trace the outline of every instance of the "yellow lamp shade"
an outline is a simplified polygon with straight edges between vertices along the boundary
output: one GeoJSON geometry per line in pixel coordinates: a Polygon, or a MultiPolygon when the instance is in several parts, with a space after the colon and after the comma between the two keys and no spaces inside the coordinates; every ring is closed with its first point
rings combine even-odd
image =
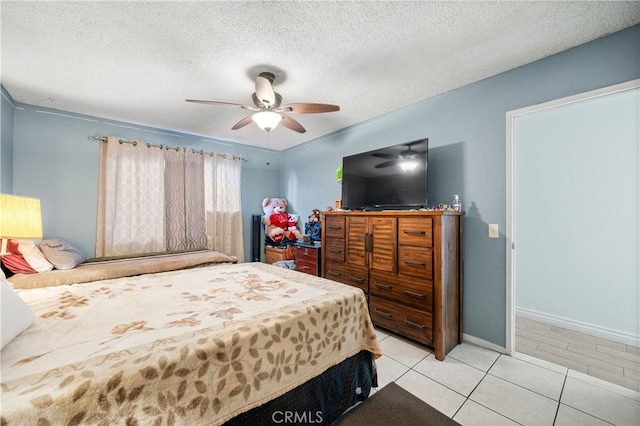
{"type": "Polygon", "coordinates": [[[23,197],[5,194],[0,194],[0,238],[4,239],[13,238],[42,238],[42,225],[40,203],[39,199],[23,197]]]}

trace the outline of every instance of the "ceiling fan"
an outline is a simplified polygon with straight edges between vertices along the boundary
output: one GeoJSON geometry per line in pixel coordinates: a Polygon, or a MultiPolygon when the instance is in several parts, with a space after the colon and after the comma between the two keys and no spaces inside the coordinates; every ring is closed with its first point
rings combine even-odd
{"type": "Polygon", "coordinates": [[[236,123],[231,130],[237,130],[249,124],[253,121],[262,129],[268,132],[272,130],[280,123],[284,126],[299,133],[303,133],[307,131],[298,121],[283,113],[298,114],[304,114],[321,113],[339,111],[340,107],[336,105],[316,103],[294,103],[281,105],[282,97],[279,93],[274,92],[273,87],[273,83],[275,79],[275,74],[268,72],[262,72],[256,77],[255,84],[255,91],[252,95],[253,105],[247,105],[225,102],[205,100],[186,99],[187,102],[215,105],[237,107],[255,112],[253,114],[246,117],[236,123]]]}
{"type": "Polygon", "coordinates": [[[418,163],[414,161],[416,157],[425,155],[427,151],[417,151],[411,148],[414,145],[424,143],[423,139],[409,143],[403,144],[409,148],[397,154],[373,153],[372,156],[389,160],[376,165],[375,169],[389,167],[398,164],[406,171],[414,170],[418,163]]]}

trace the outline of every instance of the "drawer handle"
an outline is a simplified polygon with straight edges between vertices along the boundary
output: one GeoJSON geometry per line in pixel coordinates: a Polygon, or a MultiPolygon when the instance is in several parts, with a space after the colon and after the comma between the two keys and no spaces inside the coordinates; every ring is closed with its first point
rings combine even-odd
{"type": "Polygon", "coordinates": [[[404,230],[402,231],[406,234],[415,235],[425,235],[426,233],[425,231],[409,230],[404,230]]]}
{"type": "Polygon", "coordinates": [[[330,275],[338,277],[341,275],[339,272],[331,271],[332,270],[327,270],[327,274],[330,275]]]}
{"type": "Polygon", "coordinates": [[[334,230],[340,230],[343,228],[340,226],[336,226],[328,225],[328,228],[334,230]]]}
{"type": "Polygon", "coordinates": [[[424,262],[417,262],[408,260],[404,260],[404,263],[411,266],[418,266],[425,267],[426,265],[426,263],[424,262]]]}
{"type": "Polygon", "coordinates": [[[392,286],[390,285],[383,284],[376,281],[375,283],[374,281],[375,286],[379,288],[383,288],[387,290],[391,290],[392,288],[392,286]]]}
{"type": "Polygon", "coordinates": [[[348,276],[349,280],[354,281],[360,283],[361,283],[365,280],[364,279],[353,276],[348,276]]]}
{"type": "Polygon", "coordinates": [[[379,315],[384,317],[390,319],[392,318],[392,314],[381,311],[376,308],[374,308],[374,312],[379,315]]]}
{"type": "Polygon", "coordinates": [[[426,298],[426,294],[424,293],[418,293],[410,291],[405,289],[404,292],[406,295],[423,299],[426,298]]]}
{"type": "Polygon", "coordinates": [[[332,248],[328,248],[329,252],[334,253],[341,253],[342,251],[343,250],[332,248]]]}
{"type": "Polygon", "coordinates": [[[421,330],[425,328],[425,325],[418,324],[408,320],[405,317],[404,322],[405,324],[409,326],[414,328],[421,329],[421,330]]]}

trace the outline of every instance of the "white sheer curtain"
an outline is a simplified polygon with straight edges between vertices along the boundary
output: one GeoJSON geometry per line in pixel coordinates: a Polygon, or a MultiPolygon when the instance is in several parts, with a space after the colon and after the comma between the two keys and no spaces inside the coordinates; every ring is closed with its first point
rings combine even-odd
{"type": "Polygon", "coordinates": [[[237,256],[240,261],[244,260],[243,233],[241,204],[241,159],[224,155],[205,153],[179,147],[160,149],[156,146],[140,143],[120,143],[118,138],[110,137],[101,145],[96,257],[165,251],[209,249],[237,256]]]}
{"type": "Polygon", "coordinates": [[[100,167],[99,176],[98,229],[96,245],[96,256],[111,256],[135,253],[143,253],[165,251],[164,218],[164,167],[163,152],[158,149],[150,149],[140,143],[119,143],[118,138],[109,137],[106,143],[101,143],[100,167]]]}
{"type": "Polygon", "coordinates": [[[205,206],[207,227],[207,233],[209,241],[209,248],[213,250],[222,251],[227,254],[237,256],[240,262],[244,261],[243,230],[241,204],[241,160],[236,157],[213,155],[214,156],[204,155],[205,206]]]}

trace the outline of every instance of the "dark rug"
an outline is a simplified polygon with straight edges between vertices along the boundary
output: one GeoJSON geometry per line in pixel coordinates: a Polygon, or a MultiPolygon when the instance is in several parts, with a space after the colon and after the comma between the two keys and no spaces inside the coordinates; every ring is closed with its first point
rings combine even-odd
{"type": "Polygon", "coordinates": [[[452,426],[459,424],[393,382],[392,381],[365,401],[352,409],[335,422],[333,426],[388,426],[392,425],[413,426],[439,425],[452,426]]]}

